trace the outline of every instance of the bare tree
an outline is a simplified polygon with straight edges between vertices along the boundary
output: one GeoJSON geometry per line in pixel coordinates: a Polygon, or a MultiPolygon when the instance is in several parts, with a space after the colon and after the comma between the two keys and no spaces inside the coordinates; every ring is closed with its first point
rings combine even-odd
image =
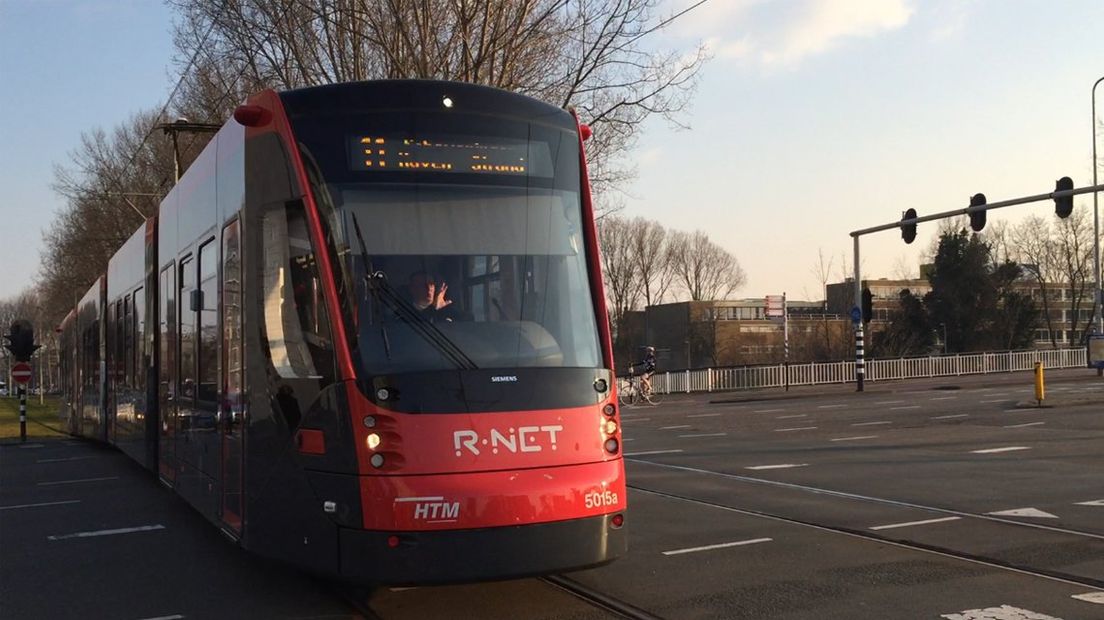
{"type": "Polygon", "coordinates": [[[1057,268],[1070,288],[1070,330],[1076,335],[1081,324],[1081,310],[1087,301],[1091,303],[1094,273],[1093,268],[1093,230],[1085,210],[1076,210],[1072,215],[1058,222],[1055,229],[1057,268]]]}
{"type": "Polygon", "coordinates": [[[674,274],[667,248],[667,240],[669,233],[660,223],[638,217],[628,222],[630,253],[638,278],[643,304],[647,306],[661,303],[673,282],[674,274]]]}
{"type": "MultiPolygon", "coordinates": [[[[169,0],[180,14],[174,35],[180,65],[193,61],[218,68],[206,83],[194,82],[191,87],[214,92],[248,91],[258,84],[280,89],[349,81],[385,78],[422,78],[456,80],[494,86],[527,94],[561,107],[577,107],[583,120],[596,129],[588,149],[593,187],[598,195],[624,182],[635,173],[625,156],[645,119],[658,115],[675,124],[688,104],[708,52],[700,45],[691,52],[654,49],[648,38],[666,23],[657,10],[662,0],[169,0]]],[[[194,96],[193,100],[210,101],[211,96],[194,96]]]]}
{"type": "Polygon", "coordinates": [[[726,299],[745,283],[746,277],[736,258],[731,254],[711,241],[703,231],[688,233],[679,231],[671,233],[668,244],[669,259],[676,278],[692,301],[698,301],[726,299]]]}
{"type": "Polygon", "coordinates": [[[1010,240],[1015,250],[1014,258],[1024,270],[1036,280],[1042,305],[1043,316],[1052,346],[1057,348],[1054,321],[1051,308],[1053,291],[1050,286],[1059,275],[1057,248],[1048,220],[1038,216],[1031,216],[1009,232],[1010,240]]]}
{"type": "Polygon", "coordinates": [[[640,279],[636,267],[631,246],[630,223],[625,219],[614,216],[602,218],[598,227],[598,233],[605,288],[615,339],[621,334],[626,314],[637,307],[640,299],[640,279]]]}

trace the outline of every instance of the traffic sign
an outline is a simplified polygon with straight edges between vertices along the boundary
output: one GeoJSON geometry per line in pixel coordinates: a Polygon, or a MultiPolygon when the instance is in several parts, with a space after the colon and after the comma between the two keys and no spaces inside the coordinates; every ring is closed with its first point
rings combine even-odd
{"type": "Polygon", "coordinates": [[[861,321],[862,317],[862,310],[858,306],[854,306],[849,313],[853,323],[857,324],[861,321]]]}
{"type": "Polygon", "coordinates": [[[20,362],[13,365],[11,371],[12,380],[18,383],[25,384],[29,382],[33,375],[31,367],[29,364],[20,362]]]}

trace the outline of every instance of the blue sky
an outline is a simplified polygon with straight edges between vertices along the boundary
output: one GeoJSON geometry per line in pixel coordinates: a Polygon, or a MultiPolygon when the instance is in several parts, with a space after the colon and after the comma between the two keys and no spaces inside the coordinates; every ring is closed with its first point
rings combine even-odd
{"type": "MultiPolygon", "coordinates": [[[[683,47],[706,40],[715,56],[705,69],[692,107],[683,119],[692,128],[676,132],[661,121],[649,122],[634,154],[639,175],[627,190],[625,214],[647,216],[673,228],[705,230],[739,259],[749,281],[736,295],[749,298],[786,292],[793,298],[817,298],[819,286],[811,272],[820,249],[838,265],[851,251],[850,231],[895,220],[909,206],[923,214],[965,207],[971,194],[984,191],[990,201],[1050,191],[1056,178],[1068,175],[1080,186],[1091,182],[1090,86],[1104,74],[1103,4],[1097,0],[1050,2],[1018,0],[711,0],[672,24],[655,43],[683,47]]],[[[113,128],[141,110],[159,107],[176,82],[170,70],[172,11],[155,0],[1,0],[0,5],[0,180],[7,191],[0,210],[9,242],[0,244],[0,298],[11,296],[32,283],[40,262],[41,234],[63,204],[50,188],[54,164],[66,164],[83,131],[113,128]]],[[[863,275],[891,277],[906,263],[914,271],[936,225],[922,226],[917,242],[907,247],[893,231],[863,241],[863,275]]],[[[1016,221],[1030,213],[1053,213],[1050,204],[996,211],[988,219],[1016,221]]],[[[671,0],[668,13],[690,5],[692,0],[671,0]]]]}

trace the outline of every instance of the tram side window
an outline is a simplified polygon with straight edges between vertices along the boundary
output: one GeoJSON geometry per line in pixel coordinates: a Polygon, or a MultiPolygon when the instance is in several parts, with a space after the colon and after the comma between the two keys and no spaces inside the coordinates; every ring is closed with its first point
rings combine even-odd
{"type": "Polygon", "coordinates": [[[264,320],[271,360],[278,374],[285,379],[322,379],[324,384],[332,383],[334,375],[333,348],[321,282],[302,203],[293,201],[284,209],[274,209],[263,217],[264,320]]]}
{"type": "Polygon", "coordinates": [[[144,288],[139,288],[134,291],[132,304],[133,320],[132,349],[134,357],[132,364],[133,379],[132,384],[136,389],[142,389],[145,385],[145,377],[146,365],[144,361],[145,340],[144,335],[145,317],[144,288]]]}
{"type": "Polygon", "coordinates": [[[160,344],[157,348],[160,353],[159,368],[159,398],[163,401],[172,401],[175,397],[175,384],[174,380],[176,357],[175,336],[176,324],[175,300],[174,269],[171,265],[162,271],[160,286],[160,344]]]}
{"type": "Polygon", "coordinates": [[[123,378],[123,383],[128,386],[133,386],[134,370],[133,357],[134,337],[132,328],[133,316],[132,299],[131,295],[127,295],[123,301],[123,314],[120,327],[122,335],[122,355],[119,362],[123,378]]]}
{"type": "Polygon", "coordinates": [[[218,313],[217,282],[218,244],[213,241],[207,243],[200,248],[199,255],[200,300],[202,305],[199,309],[199,331],[197,359],[199,363],[197,399],[209,403],[217,403],[218,387],[218,313]]]}
{"type": "Polygon", "coordinates": [[[178,372],[178,384],[179,388],[178,400],[190,401],[196,396],[195,381],[195,341],[196,313],[191,308],[192,293],[195,289],[196,277],[193,257],[187,257],[181,261],[178,273],[179,278],[178,285],[178,302],[180,310],[178,328],[179,363],[178,372]]]}

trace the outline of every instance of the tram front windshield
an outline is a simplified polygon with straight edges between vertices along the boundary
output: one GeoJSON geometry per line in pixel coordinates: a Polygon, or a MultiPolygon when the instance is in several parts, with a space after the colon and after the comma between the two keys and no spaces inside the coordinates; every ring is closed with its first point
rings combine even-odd
{"type": "Polygon", "coordinates": [[[327,183],[323,191],[338,217],[346,283],[352,295],[360,359],[369,375],[440,370],[539,367],[596,368],[601,362],[583,238],[577,137],[573,132],[515,121],[495,123],[496,136],[365,131],[345,136],[351,182],[327,183]],[[503,127],[515,130],[503,136],[503,127]]]}

